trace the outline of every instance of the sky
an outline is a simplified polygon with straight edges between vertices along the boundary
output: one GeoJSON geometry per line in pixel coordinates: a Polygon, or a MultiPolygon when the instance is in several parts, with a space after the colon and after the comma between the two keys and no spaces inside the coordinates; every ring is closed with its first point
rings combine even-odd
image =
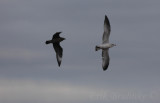
{"type": "Polygon", "coordinates": [[[159,39],[160,21],[159,22],[160,14],[160,0],[1,0],[0,3],[0,103],[107,103],[160,103],[160,71],[159,67],[160,55],[160,43],[159,39]],[[110,42],[117,45],[109,50],[110,58],[110,63],[109,68],[103,72],[102,65],[101,51],[95,52],[95,45],[102,43],[103,26],[105,14],[108,16],[111,26],[110,42]],[[53,34],[58,31],[62,31],[61,36],[67,39],[60,43],[63,48],[63,57],[61,67],[58,67],[54,50],[52,45],[46,45],[44,41],[51,39],[53,34]]]}

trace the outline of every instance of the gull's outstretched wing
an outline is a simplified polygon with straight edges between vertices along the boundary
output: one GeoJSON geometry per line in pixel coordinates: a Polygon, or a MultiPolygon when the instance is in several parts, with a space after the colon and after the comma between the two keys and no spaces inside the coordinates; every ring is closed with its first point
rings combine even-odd
{"type": "Polygon", "coordinates": [[[56,38],[57,38],[61,37],[58,35],[63,32],[57,32],[53,35],[52,40],[56,38]]]}
{"type": "Polygon", "coordinates": [[[62,57],[63,53],[63,49],[60,45],[60,43],[53,43],[53,46],[55,50],[56,54],[57,61],[59,66],[61,65],[62,57]]]}
{"type": "Polygon", "coordinates": [[[104,27],[104,31],[102,41],[103,39],[103,43],[108,43],[109,42],[109,38],[111,29],[109,20],[107,16],[105,14],[104,27]]]}
{"type": "Polygon", "coordinates": [[[110,58],[109,57],[109,52],[108,54],[109,50],[110,49],[104,49],[106,50],[102,50],[102,67],[104,71],[107,70],[107,69],[109,65],[110,58]]]}

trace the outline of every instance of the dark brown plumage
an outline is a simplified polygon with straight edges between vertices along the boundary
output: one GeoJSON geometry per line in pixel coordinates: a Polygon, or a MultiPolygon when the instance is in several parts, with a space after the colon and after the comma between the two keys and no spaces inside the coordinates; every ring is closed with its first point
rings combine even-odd
{"type": "Polygon", "coordinates": [[[57,32],[53,35],[52,40],[48,40],[47,39],[46,44],[48,44],[52,43],[53,45],[53,47],[56,53],[56,56],[59,67],[61,64],[63,53],[63,49],[60,45],[60,41],[61,43],[64,39],[65,41],[65,38],[59,36],[59,34],[62,32],[57,32]]]}

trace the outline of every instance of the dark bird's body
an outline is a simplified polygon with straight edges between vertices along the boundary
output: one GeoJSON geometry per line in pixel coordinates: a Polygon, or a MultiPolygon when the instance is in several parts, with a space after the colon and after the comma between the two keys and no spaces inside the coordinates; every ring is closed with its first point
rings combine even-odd
{"type": "Polygon", "coordinates": [[[56,56],[59,67],[61,64],[63,53],[63,49],[60,45],[60,42],[66,39],[61,37],[58,35],[62,32],[57,32],[53,35],[52,40],[48,40],[47,39],[46,44],[48,44],[52,43],[53,45],[53,47],[56,53],[56,56]]]}

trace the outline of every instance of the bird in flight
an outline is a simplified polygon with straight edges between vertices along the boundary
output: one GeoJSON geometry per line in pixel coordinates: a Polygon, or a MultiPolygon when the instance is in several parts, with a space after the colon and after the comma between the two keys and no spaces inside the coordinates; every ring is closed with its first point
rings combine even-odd
{"type": "Polygon", "coordinates": [[[52,43],[53,45],[53,47],[56,53],[56,56],[59,67],[60,67],[62,59],[63,51],[63,49],[60,45],[60,41],[61,43],[64,39],[65,41],[65,38],[58,36],[63,32],[57,32],[53,35],[52,40],[48,40],[47,39],[46,44],[48,44],[52,43]]]}
{"type": "Polygon", "coordinates": [[[111,30],[111,28],[109,20],[107,16],[105,14],[104,27],[104,31],[102,39],[102,44],[96,46],[95,49],[97,51],[101,49],[102,49],[102,67],[104,71],[108,69],[106,68],[108,68],[110,59],[109,54],[109,48],[110,48],[117,45],[109,43],[109,38],[111,30]]]}

